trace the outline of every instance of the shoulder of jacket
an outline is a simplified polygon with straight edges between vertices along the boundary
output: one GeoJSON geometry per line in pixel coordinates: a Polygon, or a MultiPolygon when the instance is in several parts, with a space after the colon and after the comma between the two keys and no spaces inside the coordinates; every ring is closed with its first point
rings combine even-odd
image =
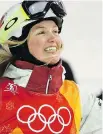
{"type": "Polygon", "coordinates": [[[0,77],[0,88],[4,85],[5,85],[11,81],[11,80],[8,79],[4,77],[0,77]]]}
{"type": "Polygon", "coordinates": [[[68,80],[64,80],[63,84],[60,90],[60,91],[64,93],[64,92],[67,93],[68,93],[68,92],[73,94],[74,95],[78,95],[79,94],[79,90],[78,86],[74,81],[68,80]]]}
{"type": "Polygon", "coordinates": [[[74,81],[65,80],[63,83],[63,84],[60,89],[60,93],[70,102],[68,103],[73,103],[71,104],[74,108],[75,106],[77,103],[76,104],[77,100],[79,104],[80,102],[79,98],[80,99],[79,91],[78,87],[74,81]]]}
{"type": "Polygon", "coordinates": [[[9,97],[9,98],[13,96],[15,94],[17,86],[16,88],[16,86],[12,81],[6,78],[0,78],[0,97],[1,95],[2,99],[5,99],[9,97]]]}

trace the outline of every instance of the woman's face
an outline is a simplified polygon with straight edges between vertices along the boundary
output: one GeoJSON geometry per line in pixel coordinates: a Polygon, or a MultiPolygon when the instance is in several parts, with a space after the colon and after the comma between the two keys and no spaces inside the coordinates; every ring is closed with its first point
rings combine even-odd
{"type": "Polygon", "coordinates": [[[29,34],[28,43],[28,47],[31,54],[39,60],[48,64],[53,64],[57,63],[60,59],[61,50],[62,42],[60,37],[58,33],[58,28],[54,21],[50,20],[45,20],[33,26],[29,34]]]}

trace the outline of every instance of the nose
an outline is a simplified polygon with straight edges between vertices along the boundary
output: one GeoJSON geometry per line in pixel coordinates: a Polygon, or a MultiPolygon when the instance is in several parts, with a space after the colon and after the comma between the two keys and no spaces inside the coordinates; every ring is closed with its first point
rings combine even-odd
{"type": "Polygon", "coordinates": [[[56,35],[52,34],[54,33],[49,33],[48,37],[49,35],[48,40],[50,42],[56,42],[56,35]]]}

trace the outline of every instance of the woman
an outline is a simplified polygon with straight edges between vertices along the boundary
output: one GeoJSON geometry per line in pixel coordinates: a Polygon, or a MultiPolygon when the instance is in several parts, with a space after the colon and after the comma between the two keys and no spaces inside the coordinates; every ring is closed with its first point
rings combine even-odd
{"type": "MultiPolygon", "coordinates": [[[[81,104],[80,100],[79,93],[77,86],[73,81],[64,80],[64,73],[65,73],[60,57],[61,52],[63,47],[63,43],[59,35],[62,28],[63,18],[66,14],[62,1],[24,1],[20,3],[13,7],[7,12],[2,20],[0,32],[0,43],[3,45],[8,44],[10,50],[13,56],[13,60],[7,67],[0,81],[0,91],[1,95],[0,112],[0,128],[0,133],[9,134],[32,134],[36,133],[45,134],[79,134],[80,129],[81,118],[83,122],[81,128],[84,128],[82,127],[87,118],[81,117],[81,104]]],[[[93,108],[91,107],[89,111],[93,108]]]]}

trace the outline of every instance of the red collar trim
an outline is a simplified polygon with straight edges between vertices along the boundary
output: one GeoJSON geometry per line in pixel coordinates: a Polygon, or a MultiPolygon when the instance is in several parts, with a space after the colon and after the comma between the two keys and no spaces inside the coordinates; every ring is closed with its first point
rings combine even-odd
{"type": "Polygon", "coordinates": [[[28,90],[37,92],[42,93],[46,93],[46,89],[47,89],[47,93],[51,94],[52,93],[56,93],[58,91],[62,84],[62,78],[63,68],[61,64],[58,64],[58,65],[51,68],[49,68],[46,66],[38,66],[31,63],[30,63],[23,61],[19,61],[19,60],[15,62],[16,67],[20,68],[21,69],[29,69],[33,70],[29,80],[26,87],[28,90]]]}

